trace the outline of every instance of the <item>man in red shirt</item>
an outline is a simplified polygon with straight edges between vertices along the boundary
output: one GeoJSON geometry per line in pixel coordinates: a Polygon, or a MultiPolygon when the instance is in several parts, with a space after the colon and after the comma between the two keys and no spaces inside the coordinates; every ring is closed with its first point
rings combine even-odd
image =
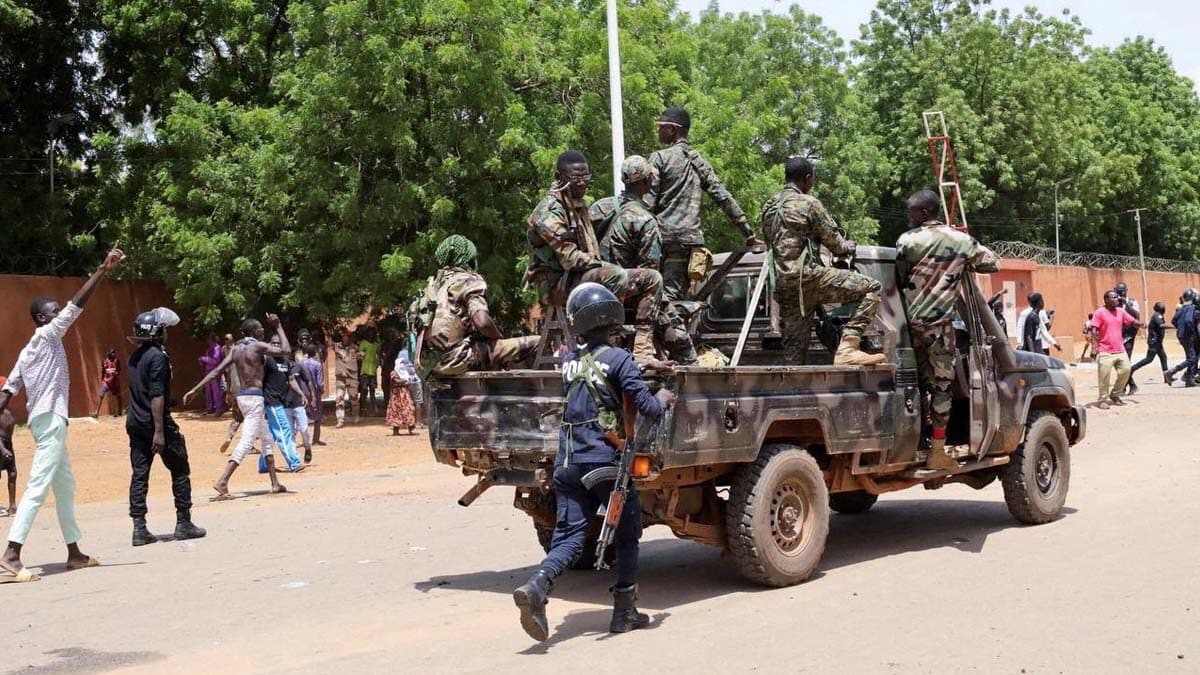
{"type": "Polygon", "coordinates": [[[1130,377],[1130,362],[1124,346],[1124,327],[1129,326],[1143,326],[1132,315],[1123,308],[1118,306],[1118,293],[1111,289],[1104,294],[1104,306],[1096,310],[1091,321],[1095,331],[1097,346],[1099,397],[1097,405],[1098,409],[1108,409],[1111,405],[1125,405],[1119,394],[1124,391],[1130,377]]]}
{"type": "Polygon", "coordinates": [[[116,349],[110,347],[102,364],[101,375],[102,379],[96,411],[93,417],[98,418],[106,396],[112,396],[116,399],[117,411],[113,416],[118,417],[124,414],[119,379],[121,369],[120,360],[116,349]]]}

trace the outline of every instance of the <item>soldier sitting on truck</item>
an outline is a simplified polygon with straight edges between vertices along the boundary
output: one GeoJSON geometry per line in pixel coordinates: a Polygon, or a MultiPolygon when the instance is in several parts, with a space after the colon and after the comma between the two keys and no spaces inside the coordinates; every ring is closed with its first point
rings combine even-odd
{"type": "Polygon", "coordinates": [[[806,158],[792,157],[785,164],[786,187],[764,204],[761,220],[765,236],[771,249],[776,277],[776,299],[780,306],[783,342],[791,362],[798,363],[803,359],[809,340],[810,317],[820,305],[858,302],[857,308],[844,326],[841,341],[834,355],[834,365],[874,365],[882,363],[886,357],[881,354],[869,354],[861,350],[862,334],[874,319],[880,303],[881,283],[857,272],[829,267],[822,263],[819,250],[822,243],[835,255],[853,254],[857,244],[845,237],[819,200],[809,194],[815,183],[815,167],[806,158]]]}
{"type": "Polygon", "coordinates": [[[539,342],[538,336],[505,338],[491,317],[486,299],[487,283],[475,270],[477,251],[472,241],[460,235],[450,235],[437,247],[435,255],[439,268],[437,274],[429,279],[425,291],[412,308],[418,317],[418,325],[424,328],[418,339],[415,362],[419,364],[422,350],[428,348],[439,359],[431,371],[433,375],[452,376],[475,370],[505,369],[515,367],[531,359],[539,342]]]}
{"type": "MultiPolygon", "coordinates": [[[[633,353],[642,365],[654,365],[657,361],[652,338],[652,328],[657,319],[663,291],[662,278],[658,271],[647,269],[627,269],[603,261],[584,198],[593,178],[586,157],[577,151],[566,151],[558,157],[554,184],[547,195],[537,206],[528,219],[528,239],[531,249],[531,260],[526,279],[535,284],[543,307],[561,306],[572,289],[582,282],[598,282],[623,301],[635,301],[637,306],[633,353]]],[[[679,347],[669,343],[664,346],[671,352],[679,347]]]]}
{"type": "MultiPolygon", "coordinates": [[[[604,261],[624,268],[658,270],[662,256],[660,225],[658,219],[646,206],[643,200],[657,182],[657,171],[644,157],[633,155],[626,158],[622,165],[622,180],[626,186],[621,195],[598,200],[588,210],[593,229],[600,242],[601,257],[604,261]]],[[[656,338],[666,347],[670,359],[681,365],[694,364],[697,360],[695,348],[683,322],[671,303],[663,297],[654,333],[656,338]]]]}
{"type": "MultiPolygon", "coordinates": [[[[514,591],[514,602],[519,608],[522,628],[538,642],[548,639],[548,624],[544,607],[555,579],[574,565],[583,552],[591,519],[601,505],[608,503],[613,481],[593,478],[616,463],[617,448],[612,440],[623,427],[621,413],[626,395],[644,418],[660,418],[675,397],[666,388],[652,396],[629,352],[608,344],[610,334],[624,323],[624,306],[611,291],[596,283],[584,283],[572,290],[565,307],[572,333],[586,341],[564,357],[562,368],[565,390],[553,480],[556,499],[556,524],[548,554],[529,581],[514,591]]],[[[636,490],[629,491],[615,534],[617,557],[617,582],[613,588],[614,606],[609,632],[621,633],[647,626],[650,618],[636,610],[637,568],[643,514],[636,490]]]]}
{"type": "Polygon", "coordinates": [[[899,238],[897,245],[897,267],[908,310],[910,332],[918,363],[922,400],[929,399],[926,415],[932,425],[932,445],[926,462],[929,469],[952,471],[958,468],[958,459],[945,451],[946,433],[952,406],[951,384],[954,376],[955,347],[954,312],[964,274],[970,271],[989,273],[997,271],[995,254],[970,236],[937,220],[940,204],[939,196],[929,189],[911,195],[907,203],[910,223],[915,226],[899,238]]]}

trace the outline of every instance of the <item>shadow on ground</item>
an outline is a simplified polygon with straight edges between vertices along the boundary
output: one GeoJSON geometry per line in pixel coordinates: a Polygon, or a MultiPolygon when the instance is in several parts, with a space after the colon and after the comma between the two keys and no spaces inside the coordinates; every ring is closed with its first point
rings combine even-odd
{"type": "Polygon", "coordinates": [[[54,661],[42,666],[24,666],[8,671],[5,675],[48,675],[107,672],[119,668],[161,661],[166,658],[163,654],[148,651],[136,652],[108,652],[78,647],[54,649],[44,653],[58,658],[54,661]]]}
{"type": "MultiPolygon", "coordinates": [[[[869,512],[857,515],[834,515],[821,566],[809,582],[820,581],[821,573],[885,557],[941,548],[954,548],[973,555],[982,552],[989,534],[1005,530],[1025,528],[1014,521],[1003,503],[965,500],[886,501],[886,497],[869,512]]],[[[644,609],[665,610],[728,594],[770,590],[743,579],[730,559],[726,561],[717,549],[680,539],[657,539],[642,542],[639,566],[640,599],[644,609]]],[[[540,560],[536,543],[529,546],[531,565],[503,570],[487,570],[437,576],[415,584],[415,590],[427,593],[439,589],[477,591],[509,594],[529,577],[540,560]]],[[[587,570],[569,572],[555,584],[553,598],[609,605],[608,589],[613,580],[611,573],[597,574],[587,570]]],[[[578,622],[593,632],[600,623],[595,616],[578,622]]],[[[557,632],[569,633],[573,622],[568,621],[557,632]]],[[[1064,507],[1063,515],[1070,515],[1076,510],[1064,507]]]]}

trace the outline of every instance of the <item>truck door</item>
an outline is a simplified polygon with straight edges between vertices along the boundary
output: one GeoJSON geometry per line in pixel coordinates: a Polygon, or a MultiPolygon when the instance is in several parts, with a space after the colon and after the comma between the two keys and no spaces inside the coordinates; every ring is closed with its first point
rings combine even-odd
{"type": "Polygon", "coordinates": [[[964,315],[970,340],[967,357],[968,371],[967,375],[970,392],[970,448],[977,458],[982,458],[990,445],[999,421],[999,408],[994,359],[988,336],[983,327],[980,312],[985,311],[986,305],[978,288],[973,274],[968,274],[963,284],[963,294],[961,306],[965,308],[964,315]]]}

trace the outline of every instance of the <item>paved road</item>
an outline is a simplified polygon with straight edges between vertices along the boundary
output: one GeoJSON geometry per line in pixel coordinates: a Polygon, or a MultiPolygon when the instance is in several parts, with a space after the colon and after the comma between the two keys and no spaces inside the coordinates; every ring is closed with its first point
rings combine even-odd
{"type": "MultiPolygon", "coordinates": [[[[510,594],[541,556],[530,524],[510,506],[510,492],[495,488],[467,510],[453,504],[467,482],[453,471],[427,461],[334,476],[307,476],[300,495],[255,497],[197,507],[196,520],[211,531],[208,539],[130,549],[123,504],[109,501],[82,506],[88,546],[107,566],[68,574],[51,562],[63,557],[51,511],[41,516],[26,558],[48,574],[40,584],[0,586],[0,611],[10,631],[0,643],[0,673],[147,672],[274,672],[281,673],[599,671],[617,658],[632,659],[639,672],[765,672],[1200,673],[1200,574],[1197,562],[1200,509],[1193,495],[1200,473],[1194,409],[1200,394],[1149,383],[1130,407],[1092,414],[1088,441],[1076,448],[1067,514],[1042,527],[1018,527],[1007,514],[998,484],[977,492],[961,485],[888,495],[865,516],[835,516],[824,562],[812,581],[789,589],[760,589],[742,581],[714,549],[672,539],[662,527],[648,530],[643,546],[641,607],[654,617],[653,629],[617,637],[607,635],[609,577],[577,572],[559,582],[549,608],[554,633],[548,644],[532,644],[519,628],[510,594]]],[[[151,526],[169,531],[169,500],[153,500],[151,526]]]]}

